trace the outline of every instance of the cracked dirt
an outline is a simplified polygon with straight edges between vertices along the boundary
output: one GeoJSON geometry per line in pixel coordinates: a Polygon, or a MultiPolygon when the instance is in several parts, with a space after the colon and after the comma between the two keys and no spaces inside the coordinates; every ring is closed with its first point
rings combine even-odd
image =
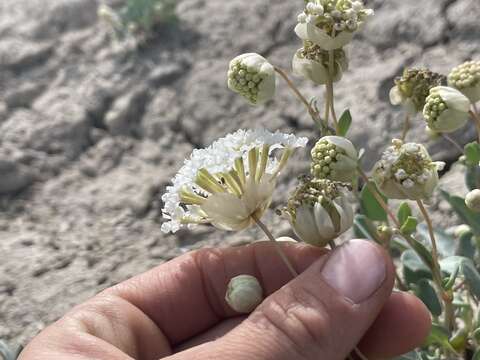
{"type": "MultiPolygon", "coordinates": [[[[210,245],[223,246],[248,242],[261,236],[254,228],[235,235],[203,228],[168,236],[161,234],[161,192],[192,148],[208,144],[216,138],[239,128],[264,126],[272,130],[294,131],[315,140],[315,130],[303,108],[282,84],[274,101],[263,107],[251,108],[239,97],[227,90],[225,77],[229,60],[240,53],[253,51],[265,55],[277,66],[288,68],[294,52],[301,44],[292,31],[303,1],[285,0],[181,0],[178,7],[179,21],[176,27],[160,28],[150,44],[136,52],[126,51],[113,44],[104,25],[96,19],[97,0],[1,0],[0,8],[0,338],[22,344],[70,308],[104,288],[174,257],[189,249],[210,245]]],[[[376,9],[376,15],[350,45],[350,69],[335,89],[338,112],[350,107],[355,120],[351,138],[356,145],[367,150],[365,167],[369,168],[392,137],[401,133],[402,113],[388,103],[388,93],[394,77],[400,74],[404,66],[427,66],[438,72],[447,73],[455,64],[480,56],[480,2],[476,0],[377,0],[368,2],[376,9]]],[[[299,153],[282,178],[273,207],[280,206],[297,175],[308,170],[307,154],[299,153]]],[[[451,162],[456,154],[451,145],[439,140],[429,146],[435,158],[451,162]]],[[[274,225],[276,235],[289,234],[288,225],[273,215],[267,215],[267,222],[274,225]]],[[[296,79],[305,93],[322,99],[322,91],[296,79]]],[[[424,124],[418,118],[411,136],[425,141],[424,124]]],[[[474,137],[474,129],[463,129],[454,136],[463,143],[474,137]]],[[[453,171],[446,176],[449,186],[459,186],[463,178],[453,171]]],[[[449,219],[450,215],[440,202],[436,207],[449,219]]]]}

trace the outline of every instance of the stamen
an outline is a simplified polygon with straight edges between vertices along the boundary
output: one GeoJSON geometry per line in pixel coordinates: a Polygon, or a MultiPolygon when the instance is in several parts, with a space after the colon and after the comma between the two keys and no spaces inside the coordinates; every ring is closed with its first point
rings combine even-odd
{"type": "Polygon", "coordinates": [[[261,151],[261,155],[259,167],[257,174],[255,179],[257,183],[260,182],[261,179],[265,173],[268,160],[268,158],[270,146],[266,144],[264,144],[261,151]]]}

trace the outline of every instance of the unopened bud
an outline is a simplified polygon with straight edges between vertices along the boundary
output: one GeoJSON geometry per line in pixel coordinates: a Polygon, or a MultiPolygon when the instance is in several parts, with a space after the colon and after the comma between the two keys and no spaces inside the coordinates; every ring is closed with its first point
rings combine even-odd
{"type": "Polygon", "coordinates": [[[228,285],[225,299],[226,301],[232,309],[239,313],[251,313],[263,300],[263,290],[258,280],[254,276],[248,275],[240,275],[231,279],[228,285]]]}
{"type": "Polygon", "coordinates": [[[474,103],[480,100],[480,61],[468,61],[454,68],[448,77],[448,84],[462,92],[472,103],[474,103]]]}
{"type": "Polygon", "coordinates": [[[477,189],[470,191],[467,195],[465,199],[465,203],[467,207],[471,210],[475,212],[480,212],[480,189],[477,189]]]}

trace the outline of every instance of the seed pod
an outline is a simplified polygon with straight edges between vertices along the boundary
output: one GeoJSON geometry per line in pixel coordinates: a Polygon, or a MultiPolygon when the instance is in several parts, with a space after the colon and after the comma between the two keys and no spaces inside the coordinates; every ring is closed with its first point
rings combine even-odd
{"type": "Polygon", "coordinates": [[[248,275],[240,275],[231,279],[228,285],[225,299],[232,309],[240,313],[251,313],[263,300],[263,290],[258,280],[254,276],[248,275]]]}

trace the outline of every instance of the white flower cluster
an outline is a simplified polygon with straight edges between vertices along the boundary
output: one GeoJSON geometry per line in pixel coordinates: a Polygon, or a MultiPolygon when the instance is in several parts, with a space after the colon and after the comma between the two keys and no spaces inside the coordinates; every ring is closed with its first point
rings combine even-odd
{"type": "Polygon", "coordinates": [[[473,103],[480,101],[480,61],[468,61],[454,68],[448,77],[448,81],[449,85],[454,87],[461,91],[473,103]]]}
{"type": "Polygon", "coordinates": [[[298,15],[298,23],[295,29],[296,34],[303,40],[310,41],[320,46],[326,50],[331,50],[343,47],[352,39],[353,33],[359,29],[369,16],[373,15],[373,10],[365,8],[361,1],[339,0],[311,0],[307,3],[303,12],[298,15]]]}
{"type": "Polygon", "coordinates": [[[394,139],[391,146],[386,149],[381,158],[375,165],[373,177],[379,189],[388,197],[392,199],[409,199],[413,200],[424,199],[429,199],[438,183],[438,172],[443,169],[445,163],[432,161],[427,151],[423,145],[415,143],[404,143],[400,140],[394,139]]]}
{"type": "Polygon", "coordinates": [[[162,225],[162,232],[177,232],[183,225],[190,224],[210,223],[220,228],[228,230],[239,230],[251,225],[251,215],[258,211],[262,212],[269,206],[276,179],[280,171],[284,167],[289,156],[295,148],[304,147],[309,140],[278,132],[272,133],[263,129],[257,130],[240,130],[216,141],[207,148],[194,150],[190,158],[184,164],[172,181],[172,186],[167,187],[167,191],[162,198],[164,204],[163,215],[168,221],[162,225]],[[278,161],[273,153],[277,149],[283,149],[282,157],[278,161]]]}

